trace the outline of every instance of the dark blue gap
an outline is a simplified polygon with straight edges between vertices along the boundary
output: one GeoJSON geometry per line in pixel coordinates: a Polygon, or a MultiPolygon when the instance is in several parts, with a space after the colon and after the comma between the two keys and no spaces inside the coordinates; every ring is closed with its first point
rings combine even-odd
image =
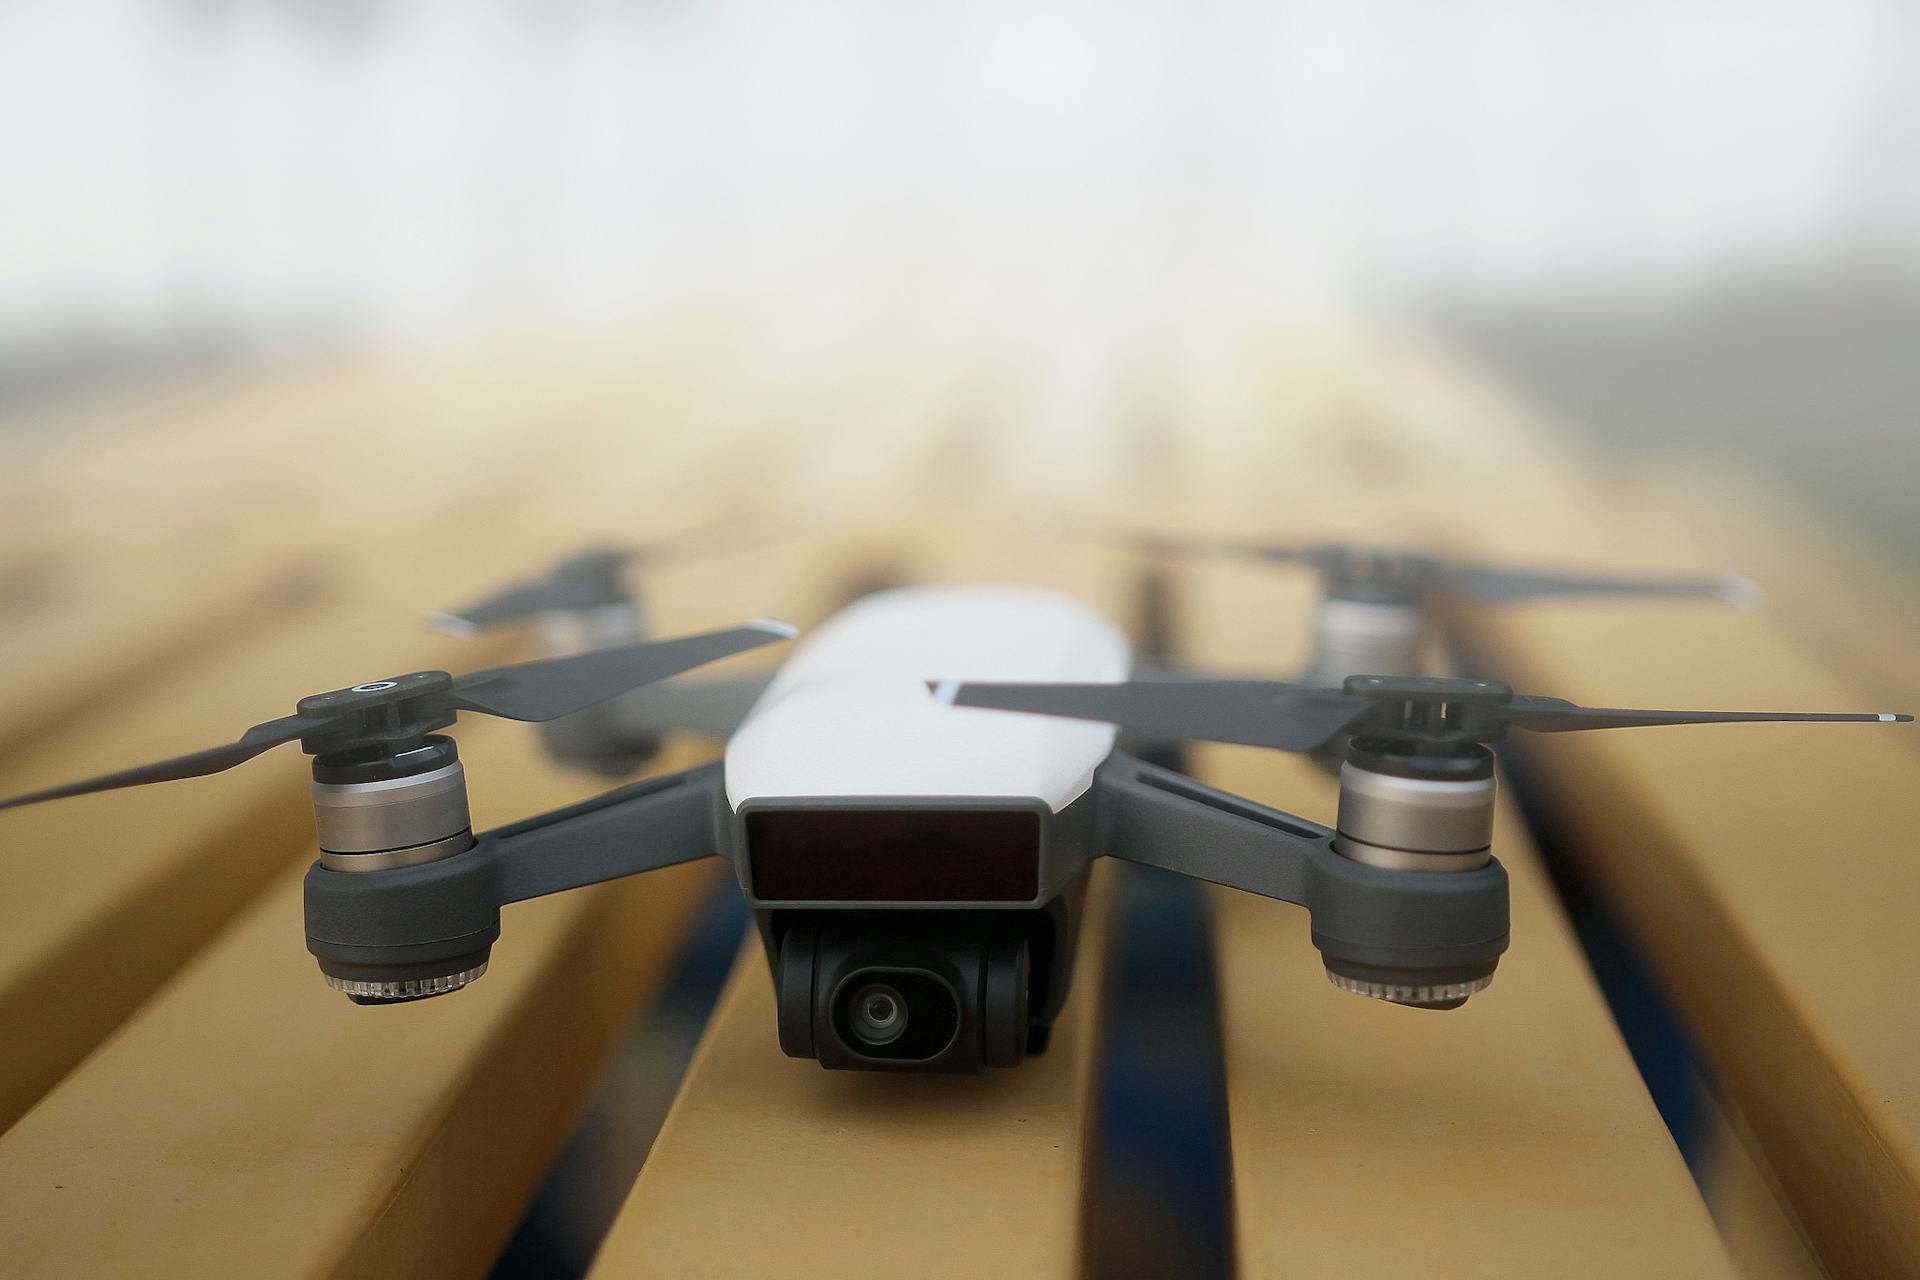
{"type": "Polygon", "coordinates": [[[584,1275],[632,1186],[672,1102],[749,925],[751,916],[731,876],[718,883],[696,913],[693,928],[673,971],[650,1006],[628,1028],[581,1121],[545,1177],[490,1273],[494,1280],[559,1280],[584,1275]]]}
{"type": "MultiPolygon", "coordinates": [[[[1232,1274],[1231,1154],[1221,1027],[1206,889],[1191,879],[1149,868],[1118,863],[1107,953],[1104,1022],[1092,1103],[1095,1108],[1086,1175],[1087,1274],[1094,1280],[1224,1280],[1232,1274]]],[[[1178,586],[1163,564],[1144,565],[1133,584],[1135,650],[1150,660],[1168,661],[1177,648],[1178,586]]],[[[1185,772],[1186,751],[1175,744],[1123,735],[1120,747],[1157,765],[1185,772]]]]}
{"type": "Polygon", "coordinates": [[[1118,875],[1107,960],[1105,1033],[1095,1086],[1095,1114],[1087,1177],[1088,1274],[1098,1280],[1145,1280],[1156,1276],[1222,1280],[1232,1274],[1231,1161],[1219,1014],[1205,889],[1194,881],[1164,871],[1128,866],[1118,875]]]}

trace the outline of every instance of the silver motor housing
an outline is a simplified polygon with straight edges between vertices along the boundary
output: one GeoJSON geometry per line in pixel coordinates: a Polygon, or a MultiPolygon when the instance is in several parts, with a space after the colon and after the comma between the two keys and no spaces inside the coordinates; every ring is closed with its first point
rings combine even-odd
{"type": "MultiPolygon", "coordinates": [[[[1333,848],[1344,857],[1383,870],[1445,875],[1479,870],[1490,863],[1496,787],[1492,753],[1482,746],[1467,745],[1454,752],[1426,754],[1398,743],[1358,737],[1350,745],[1340,771],[1339,807],[1333,848]]],[[[1492,970],[1435,981],[1429,975],[1343,972],[1330,963],[1327,974],[1335,986],[1355,994],[1421,1008],[1454,1008],[1491,983],[1492,970]]]]}
{"type": "MultiPolygon", "coordinates": [[[[433,734],[418,748],[384,755],[315,758],[312,790],[321,864],[331,871],[360,873],[420,865],[461,854],[474,845],[464,769],[452,739],[433,734]]],[[[485,974],[485,959],[452,972],[388,977],[347,977],[326,972],[328,984],[362,1003],[408,1000],[455,991],[485,974]]]]}

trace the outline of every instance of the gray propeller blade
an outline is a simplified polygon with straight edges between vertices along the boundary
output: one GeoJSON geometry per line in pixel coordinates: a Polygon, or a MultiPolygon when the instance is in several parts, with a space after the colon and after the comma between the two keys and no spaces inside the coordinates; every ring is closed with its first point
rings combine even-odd
{"type": "Polygon", "coordinates": [[[256,725],[235,742],[178,757],[0,801],[0,810],[73,796],[152,783],[205,776],[231,769],[274,747],[330,726],[334,721],[319,717],[293,715],[256,725]]]}
{"type": "Polygon", "coordinates": [[[1375,702],[1336,690],[1307,688],[1276,681],[1189,681],[1086,684],[943,682],[928,685],[937,698],[949,704],[1102,721],[1167,738],[1218,741],[1293,751],[1310,751],[1333,739],[1373,708],[1375,702]]]}
{"type": "Polygon", "coordinates": [[[429,626],[451,634],[466,635],[499,624],[530,618],[549,611],[584,610],[627,601],[630,597],[622,577],[626,568],[664,563],[685,556],[715,551],[765,538],[769,531],[756,522],[750,528],[733,519],[710,522],[651,543],[591,547],[564,557],[543,574],[513,584],[458,609],[429,616],[429,626]]]}
{"type": "Polygon", "coordinates": [[[1544,598],[1587,595],[1628,595],[1714,598],[1743,604],[1751,601],[1757,590],[1751,580],[1735,574],[1671,577],[1591,574],[1550,570],[1533,570],[1472,563],[1449,563],[1440,570],[1440,587],[1487,602],[1508,602],[1544,598]]]}
{"type": "Polygon", "coordinates": [[[1499,741],[1510,727],[1546,732],[1688,724],[1763,722],[1908,722],[1913,716],[1890,713],[1804,713],[1677,711],[1582,707],[1562,699],[1507,695],[1502,688],[1489,699],[1486,682],[1355,677],[1352,683],[1375,682],[1382,688],[1315,689],[1271,681],[1193,681],[1084,684],[928,682],[935,697],[947,704],[1102,721],[1168,738],[1234,743],[1292,751],[1312,751],[1364,722],[1375,727],[1397,728],[1389,719],[1402,709],[1458,705],[1465,719],[1433,726],[1401,719],[1397,730],[1418,741],[1499,741]]]}
{"type": "Polygon", "coordinates": [[[735,654],[794,637],[798,633],[786,623],[762,619],[740,627],[669,640],[649,642],[475,672],[455,680],[448,703],[455,708],[524,721],[550,721],[652,683],[735,654]]]}
{"type": "Polygon", "coordinates": [[[1414,552],[1360,543],[1268,543],[1258,541],[1169,535],[1123,528],[1108,531],[1144,551],[1178,554],[1220,554],[1274,561],[1306,563],[1332,578],[1367,580],[1380,574],[1401,581],[1426,584],[1486,602],[1498,603],[1581,595],[1630,595],[1714,598],[1741,605],[1751,604],[1758,592],[1754,582],[1738,574],[1671,577],[1580,573],[1575,571],[1513,567],[1467,561],[1450,561],[1414,552]]]}
{"type": "Polygon", "coordinates": [[[0,810],[99,791],[213,774],[237,766],[282,743],[308,738],[308,750],[322,754],[414,739],[450,724],[459,710],[524,721],[549,721],[716,660],[797,635],[795,629],[783,622],[760,619],[737,628],[485,670],[454,679],[439,671],[419,672],[302,699],[302,712],[252,727],[237,742],[63,786],[0,801],[0,810]]]}
{"type": "Polygon", "coordinates": [[[1913,716],[1899,713],[1822,713],[1660,710],[1582,707],[1556,698],[1517,697],[1496,712],[1510,726],[1537,732],[1560,732],[1621,727],[1649,727],[1672,725],[1734,723],[1846,722],[1889,723],[1912,721],[1913,716]]]}

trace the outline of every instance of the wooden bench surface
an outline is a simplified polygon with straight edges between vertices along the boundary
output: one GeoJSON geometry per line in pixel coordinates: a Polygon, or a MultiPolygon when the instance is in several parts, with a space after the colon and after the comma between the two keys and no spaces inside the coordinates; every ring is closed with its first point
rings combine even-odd
{"type": "MultiPolygon", "coordinates": [[[[1495,845],[1512,878],[1513,941],[1488,989],[1446,1015],[1401,1009],[1339,992],[1325,981],[1301,911],[1224,889],[1214,899],[1234,1162],[1235,1219],[1243,1275],[1278,1277],[1346,1268],[1364,1275],[1733,1276],[1703,1202],[1643,1087],[1509,797],[1500,807],[1495,845]],[[1354,1213],[1376,1216],[1383,1230],[1355,1233],[1354,1213]]],[[[1185,651],[1221,670],[1290,673],[1305,655],[1299,623],[1311,602],[1311,582],[1261,566],[1223,565],[1192,568],[1175,613],[1195,640],[1185,651]]],[[[1196,755],[1202,778],[1331,825],[1336,782],[1307,759],[1242,748],[1212,747],[1196,755]]]]}
{"type": "MultiPolygon", "coordinates": [[[[1562,602],[1449,617],[1461,654],[1541,693],[1641,705],[1846,706],[1916,688],[1900,656],[1911,585],[1852,561],[1802,588],[1843,546],[1712,518],[1676,495],[1676,477],[1598,474],[1551,424],[1443,351],[1408,336],[1277,324],[1196,300],[1141,332],[1059,345],[1053,314],[982,337],[991,297],[875,283],[824,309],[736,304],[682,309],[592,341],[491,344],[412,364],[347,360],[101,399],[0,444],[0,767],[3,794],[221,740],[312,690],[424,665],[465,669],[533,651],[523,634],[456,642],[418,632],[418,617],[589,541],[653,536],[737,516],[765,523],[766,540],[668,564],[646,576],[661,628],[688,630],[770,612],[811,624],[871,581],[1017,580],[1059,585],[1130,621],[1139,562],[1035,519],[1054,500],[1157,527],[1432,539],[1459,551],[1620,566],[1741,568],[1776,593],[1754,613],[1676,602],[1562,602]],[[1821,618],[1847,616],[1845,644],[1820,646],[1821,618]]],[[[1297,909],[1220,891],[1209,896],[1232,1135],[1232,1250],[1242,1274],[1635,1275],[1891,1275],[1920,1258],[1920,1042],[1901,1002],[1920,962],[1900,913],[1913,896],[1913,741],[1841,727],[1594,734],[1522,746],[1567,828],[1557,836],[1667,984],[1728,1098],[1711,1212],[1647,1095],[1514,806],[1503,807],[1499,847],[1514,876],[1515,941],[1491,989],[1447,1016],[1377,1006],[1327,985],[1297,909]]],[[[286,752],[225,777],[0,814],[0,1246],[16,1274],[483,1275],[631,1025],[658,995],[717,868],[687,868],[510,908],[489,975],[455,999],[367,1011],[325,989],[301,943],[298,880],[312,854],[302,763],[286,752]]],[[[847,1247],[886,1213],[914,1223],[914,1273],[1070,1275],[1084,1270],[1103,1028],[1104,905],[1126,886],[1102,870],[1072,1003],[1046,1056],[971,1080],[833,1074],[779,1055],[759,945],[747,940],[669,1115],[603,1246],[594,1275],[847,1274],[847,1247]]],[[[1174,579],[1179,654],[1226,670],[1288,673],[1301,652],[1309,583],[1250,565],[1186,564],[1174,579]]],[[[492,825],[593,792],[601,783],[548,766],[527,728],[478,722],[461,730],[478,821],[492,825]]],[[[1303,760],[1213,747],[1192,757],[1204,779],[1324,821],[1332,783],[1303,760]]],[[[690,739],[661,768],[712,755],[690,739]]]]}

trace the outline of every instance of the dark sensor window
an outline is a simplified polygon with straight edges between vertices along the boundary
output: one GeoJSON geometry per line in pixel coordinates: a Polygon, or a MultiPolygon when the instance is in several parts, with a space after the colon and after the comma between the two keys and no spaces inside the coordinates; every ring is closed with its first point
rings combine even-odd
{"type": "Polygon", "coordinates": [[[751,811],[746,817],[752,881],[756,896],[763,901],[1029,902],[1038,894],[1041,815],[1031,810],[978,810],[800,809],[751,811]]]}

